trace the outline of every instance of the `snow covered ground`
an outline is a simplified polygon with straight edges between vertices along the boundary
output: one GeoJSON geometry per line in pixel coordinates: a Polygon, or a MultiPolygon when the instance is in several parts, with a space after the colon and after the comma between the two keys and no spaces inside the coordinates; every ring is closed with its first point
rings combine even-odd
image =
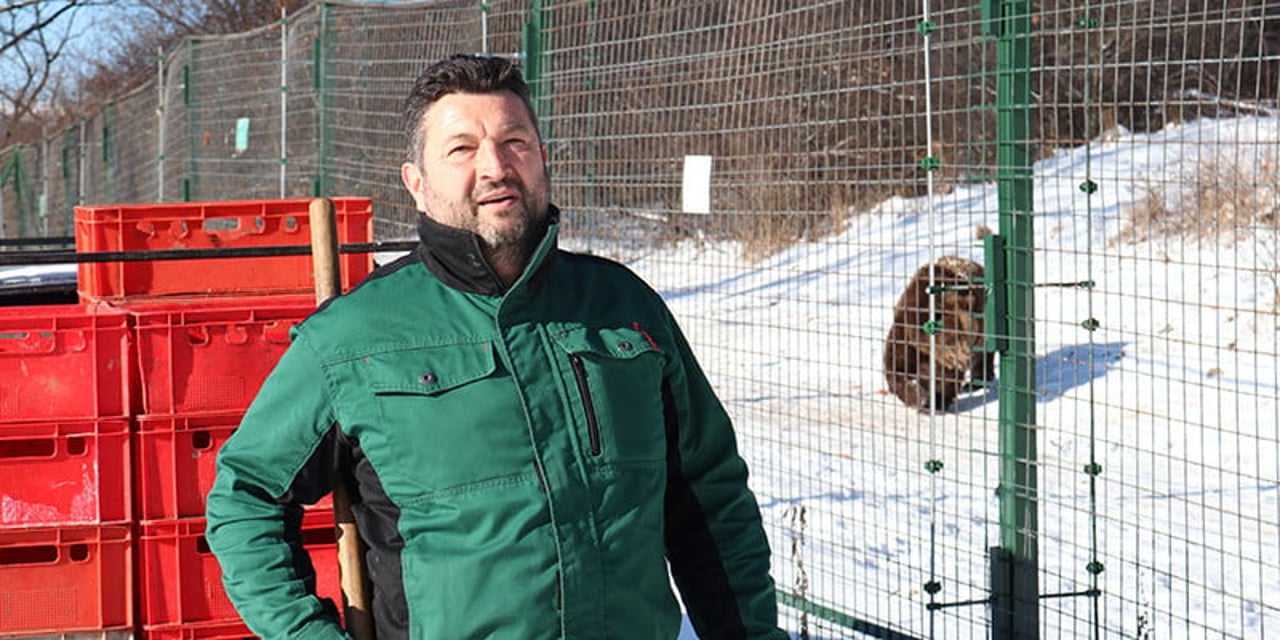
{"type": "MultiPolygon", "coordinates": [[[[1041,600],[1043,637],[1168,638],[1261,638],[1280,635],[1280,374],[1277,306],[1280,121],[1270,117],[1195,122],[1144,135],[1121,133],[1082,148],[1058,151],[1035,165],[1035,271],[1038,284],[1093,282],[1094,287],[1040,286],[1034,301],[1041,593],[1063,596],[1041,600]],[[1131,221],[1158,206],[1181,213],[1162,225],[1198,216],[1193,232],[1170,237],[1132,228],[1131,221]],[[1213,210],[1215,194],[1256,207],[1247,217],[1213,210]],[[1099,185],[1091,196],[1079,188],[1088,179],[1099,185]],[[1072,595],[1097,587],[1100,598],[1072,595]],[[1095,478],[1084,470],[1094,462],[1102,469],[1095,478]],[[1087,570],[1092,561],[1104,568],[1096,577],[1087,570]]],[[[689,242],[665,248],[615,253],[657,288],[670,303],[737,424],[773,544],[775,573],[781,589],[868,624],[909,637],[984,638],[988,624],[987,598],[987,548],[999,545],[998,401],[994,389],[962,397],[954,413],[930,416],[908,409],[886,392],[879,360],[894,302],[911,274],[932,257],[951,253],[984,261],[975,225],[999,229],[995,185],[963,185],[932,198],[896,199],[849,220],[842,233],[748,264],[736,246],[689,242]],[[942,588],[931,597],[924,586],[932,581],[942,588]],[[942,463],[937,474],[925,469],[930,460],[942,463]],[[958,605],[928,610],[929,602],[958,605]]],[[[817,638],[858,637],[842,627],[786,610],[787,628],[817,638]]]]}

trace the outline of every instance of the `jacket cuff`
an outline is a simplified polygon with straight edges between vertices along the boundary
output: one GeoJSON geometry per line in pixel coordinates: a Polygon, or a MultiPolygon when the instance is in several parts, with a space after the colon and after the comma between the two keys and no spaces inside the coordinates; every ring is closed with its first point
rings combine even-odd
{"type": "Polygon", "coordinates": [[[354,640],[352,636],[345,631],[342,627],[329,621],[317,620],[306,624],[295,637],[308,640],[354,640]]]}

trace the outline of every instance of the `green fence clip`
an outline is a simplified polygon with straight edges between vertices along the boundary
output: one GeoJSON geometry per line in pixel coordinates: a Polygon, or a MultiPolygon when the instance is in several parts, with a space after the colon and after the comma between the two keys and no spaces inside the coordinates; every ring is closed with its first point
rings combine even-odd
{"type": "Polygon", "coordinates": [[[1102,563],[1095,560],[1088,563],[1086,567],[1087,570],[1090,574],[1097,575],[1103,572],[1106,569],[1102,563]]]}
{"type": "Polygon", "coordinates": [[[938,473],[943,469],[944,465],[942,461],[938,460],[929,460],[924,464],[925,469],[931,473],[938,473]]]}
{"type": "Polygon", "coordinates": [[[1086,180],[1079,185],[1079,190],[1087,194],[1092,194],[1098,191],[1098,184],[1091,180],[1086,180]]]}
{"type": "Polygon", "coordinates": [[[1093,318],[1085,319],[1080,325],[1085,329],[1089,331],[1095,331],[1100,327],[1100,323],[1097,319],[1093,318]]]}
{"type": "Polygon", "coordinates": [[[1094,18],[1090,16],[1086,16],[1079,19],[1076,24],[1077,27],[1083,29],[1092,29],[1098,27],[1098,21],[1094,18]]]}
{"type": "Polygon", "coordinates": [[[941,584],[937,581],[932,580],[924,584],[924,589],[929,595],[934,595],[940,592],[942,588],[941,584]]]}
{"type": "Polygon", "coordinates": [[[1102,467],[1099,463],[1094,462],[1087,464],[1084,468],[1084,472],[1089,475],[1096,476],[1102,474],[1102,467]]]}
{"type": "Polygon", "coordinates": [[[936,31],[937,27],[936,23],[929,21],[922,21],[917,24],[916,29],[919,34],[927,36],[936,31]]]}
{"type": "Polygon", "coordinates": [[[922,329],[926,334],[931,335],[935,334],[941,327],[941,323],[935,320],[931,320],[923,323],[922,329]]]}
{"type": "Polygon", "coordinates": [[[486,12],[490,11],[490,4],[487,2],[481,2],[479,7],[481,12],[486,12]]]}
{"type": "Polygon", "coordinates": [[[920,168],[926,171],[933,171],[939,168],[941,164],[941,162],[939,158],[935,156],[927,156],[921,160],[919,164],[920,168]]]}

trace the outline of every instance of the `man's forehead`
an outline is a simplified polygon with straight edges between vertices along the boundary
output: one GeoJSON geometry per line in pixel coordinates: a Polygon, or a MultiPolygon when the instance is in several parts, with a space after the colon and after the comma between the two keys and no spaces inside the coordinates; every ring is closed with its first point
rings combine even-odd
{"type": "Polygon", "coordinates": [[[519,130],[535,131],[535,127],[522,101],[515,94],[504,91],[493,93],[451,93],[440,98],[424,112],[422,123],[429,137],[451,136],[478,133],[482,130],[492,133],[519,130]]]}

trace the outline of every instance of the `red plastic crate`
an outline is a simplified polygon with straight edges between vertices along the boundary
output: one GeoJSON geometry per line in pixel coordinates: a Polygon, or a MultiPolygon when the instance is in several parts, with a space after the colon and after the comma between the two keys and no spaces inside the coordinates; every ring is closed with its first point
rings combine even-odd
{"type": "MultiPolygon", "coordinates": [[[[239,425],[243,412],[151,416],[138,416],[135,449],[140,464],[136,465],[137,513],[140,520],[152,520],[203,517],[205,512],[205,498],[215,479],[217,452],[239,425]]],[[[327,497],[307,509],[332,510],[332,499],[327,497]]]]}
{"type": "Polygon", "coordinates": [[[140,400],[143,414],[179,414],[195,412],[244,411],[289,344],[288,330],[315,310],[314,295],[284,296],[191,298],[166,301],[133,301],[122,305],[134,318],[139,373],[142,391],[140,400]]]}
{"type": "MultiPolygon", "coordinates": [[[[309,198],[292,199],[87,206],[74,207],[76,249],[80,252],[264,247],[310,244],[309,198]]],[[[78,268],[78,290],[83,299],[118,299],[130,297],[220,293],[239,294],[314,291],[314,276],[310,254],[295,256],[219,258],[81,263],[78,268]]],[[[363,243],[372,241],[372,206],[369,198],[333,198],[339,243],[363,243]]],[[[345,291],[369,273],[372,261],[370,254],[345,254],[340,257],[341,283],[345,291]]]]}
{"type": "MultiPolygon", "coordinates": [[[[141,620],[145,628],[156,630],[172,627],[234,622],[241,619],[223,590],[220,568],[204,537],[206,521],[202,518],[141,522],[140,550],[141,620]]],[[[341,602],[333,514],[321,512],[307,512],[302,523],[303,545],[310,555],[316,571],[317,592],[321,598],[330,598],[336,605],[341,602]]]]}
{"type": "Polygon", "coordinates": [[[0,637],[31,636],[39,634],[125,630],[133,625],[133,572],[131,532],[128,526],[43,528],[0,530],[0,637]]]}
{"type": "Polygon", "coordinates": [[[257,640],[257,636],[253,635],[243,623],[239,620],[232,622],[227,622],[181,625],[160,625],[143,627],[140,636],[141,640],[257,640]]]}
{"type": "Polygon", "coordinates": [[[118,420],[14,423],[0,423],[0,529],[24,526],[58,526],[100,524],[129,521],[131,517],[130,446],[129,422],[125,419],[118,420]]]}
{"type": "Polygon", "coordinates": [[[0,307],[0,422],[28,420],[47,420],[129,416],[130,338],[127,314],[104,304],[0,307]]]}

